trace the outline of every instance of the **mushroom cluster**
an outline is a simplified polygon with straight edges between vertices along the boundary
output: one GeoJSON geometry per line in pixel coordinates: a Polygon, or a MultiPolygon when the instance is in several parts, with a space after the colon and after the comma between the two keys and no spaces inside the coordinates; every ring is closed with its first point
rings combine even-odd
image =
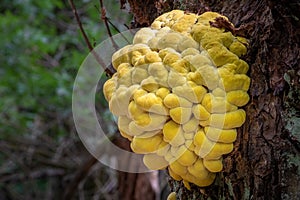
{"type": "Polygon", "coordinates": [[[133,44],[125,46],[113,54],[112,63],[117,72],[104,85],[104,94],[112,113],[118,117],[118,127],[121,135],[131,141],[131,148],[135,153],[144,154],[143,161],[148,168],[154,170],[167,168],[171,177],[176,180],[182,180],[186,187],[190,188],[189,182],[201,187],[210,185],[214,181],[216,173],[222,170],[222,155],[230,153],[233,149],[233,144],[237,136],[237,129],[245,122],[246,112],[239,107],[244,106],[250,100],[247,93],[250,83],[250,78],[245,74],[248,70],[248,64],[239,58],[246,53],[246,38],[237,37],[222,28],[212,27],[209,23],[220,17],[227,20],[227,18],[215,12],[207,12],[201,15],[191,14],[177,9],[159,16],[150,27],[140,29],[134,37],[133,44]]]}

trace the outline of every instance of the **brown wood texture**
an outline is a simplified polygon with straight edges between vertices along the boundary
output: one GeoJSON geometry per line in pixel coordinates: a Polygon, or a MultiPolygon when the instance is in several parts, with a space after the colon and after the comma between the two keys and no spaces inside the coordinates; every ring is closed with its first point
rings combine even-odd
{"type": "Polygon", "coordinates": [[[133,27],[149,26],[156,17],[165,12],[175,9],[179,9],[200,14],[208,10],[218,12],[228,17],[235,26],[241,28],[250,42],[247,55],[243,59],[251,66],[248,74],[251,78],[251,84],[249,92],[251,99],[245,108],[247,115],[246,123],[238,131],[238,138],[235,144],[234,151],[224,158],[224,170],[218,176],[214,184],[206,188],[200,188],[193,186],[191,191],[186,190],[181,182],[171,181],[170,184],[172,191],[176,191],[178,199],[300,199],[300,130],[299,126],[300,120],[300,68],[299,64],[300,54],[299,46],[300,34],[300,2],[295,0],[264,0],[193,0],[189,1],[177,0],[122,0],[121,4],[128,2],[134,17],[133,27]]]}
{"type": "MultiPolygon", "coordinates": [[[[147,200],[155,200],[156,196],[156,194],[152,186],[151,185],[150,180],[149,173],[130,173],[118,171],[118,185],[119,199],[122,200],[141,200],[139,199],[147,200]]],[[[128,140],[119,136],[117,136],[114,140],[113,142],[119,147],[125,150],[130,151],[130,144],[128,140]]]]}

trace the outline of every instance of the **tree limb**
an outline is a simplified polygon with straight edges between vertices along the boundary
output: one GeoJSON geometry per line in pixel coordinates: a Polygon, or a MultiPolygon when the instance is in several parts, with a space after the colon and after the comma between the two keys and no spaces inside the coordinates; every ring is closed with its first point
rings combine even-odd
{"type": "Polygon", "coordinates": [[[109,67],[111,68],[106,67],[105,63],[104,62],[94,50],[94,49],[89,40],[86,34],[82,24],[79,16],[75,5],[73,1],[74,0],[69,0],[69,4],[70,4],[75,17],[78,25],[86,43],[90,51],[94,56],[97,61],[104,70],[105,71],[107,75],[111,77],[115,72],[113,68],[109,67]]]}

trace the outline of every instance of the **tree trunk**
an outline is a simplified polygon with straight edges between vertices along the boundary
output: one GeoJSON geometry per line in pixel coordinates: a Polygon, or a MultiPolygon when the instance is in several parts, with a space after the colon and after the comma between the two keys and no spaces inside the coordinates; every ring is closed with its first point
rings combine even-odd
{"type": "MultiPolygon", "coordinates": [[[[246,123],[238,131],[238,138],[233,152],[224,158],[224,169],[218,176],[213,185],[205,188],[200,188],[193,186],[191,191],[186,190],[181,182],[170,181],[171,190],[176,191],[178,199],[300,199],[300,68],[299,64],[300,54],[299,44],[300,36],[300,18],[299,14],[300,4],[298,0],[207,0],[127,0],[134,15],[134,27],[149,26],[156,17],[165,12],[175,9],[181,9],[186,11],[200,14],[208,10],[218,12],[228,17],[231,22],[237,27],[243,27],[246,31],[246,36],[250,41],[247,55],[243,59],[251,66],[248,74],[252,80],[249,92],[251,99],[245,108],[247,115],[246,123]]],[[[126,0],[121,0],[121,5],[125,4],[126,0]]]]}

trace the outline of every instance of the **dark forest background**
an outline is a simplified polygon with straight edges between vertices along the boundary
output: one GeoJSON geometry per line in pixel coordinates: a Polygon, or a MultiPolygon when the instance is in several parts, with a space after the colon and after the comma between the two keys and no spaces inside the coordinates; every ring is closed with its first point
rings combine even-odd
{"type": "MultiPolygon", "coordinates": [[[[86,163],[90,162],[92,158],[83,146],[77,135],[72,117],[71,103],[73,84],[78,70],[89,51],[80,32],[68,0],[53,0],[49,1],[31,0],[2,0],[0,4],[0,113],[0,200],[13,199],[62,199],[64,195],[70,195],[77,199],[118,199],[116,190],[118,183],[116,172],[98,163],[93,163],[92,168],[86,169],[86,163]]],[[[75,2],[82,24],[93,46],[97,45],[108,37],[105,27],[101,18],[99,1],[85,0],[75,2]]],[[[119,1],[105,1],[105,6],[108,11],[106,15],[109,19],[120,31],[127,30],[124,24],[129,25],[132,18],[126,10],[121,11],[119,1]]],[[[99,95],[98,100],[101,109],[106,103],[99,95]]],[[[112,28],[112,33],[117,34],[116,30],[112,28]]]]}

